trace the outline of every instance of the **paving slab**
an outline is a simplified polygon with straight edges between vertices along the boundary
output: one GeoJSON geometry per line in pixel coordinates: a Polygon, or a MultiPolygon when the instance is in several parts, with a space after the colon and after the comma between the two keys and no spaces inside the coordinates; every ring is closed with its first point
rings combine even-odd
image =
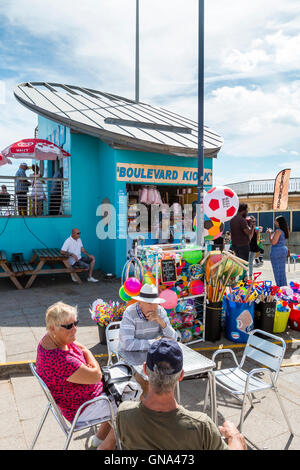
{"type": "Polygon", "coordinates": [[[6,349],[4,340],[2,339],[2,335],[1,333],[0,346],[0,364],[3,363],[5,363],[7,359],[6,358],[6,349]]]}

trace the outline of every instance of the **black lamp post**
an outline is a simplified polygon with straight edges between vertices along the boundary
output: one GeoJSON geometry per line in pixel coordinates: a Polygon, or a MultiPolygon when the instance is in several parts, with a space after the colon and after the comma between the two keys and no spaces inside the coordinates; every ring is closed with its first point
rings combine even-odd
{"type": "Polygon", "coordinates": [[[198,41],[198,176],[197,199],[197,246],[203,246],[204,242],[204,217],[203,206],[204,184],[204,0],[199,0],[199,23],[198,32],[199,36],[198,41]]]}

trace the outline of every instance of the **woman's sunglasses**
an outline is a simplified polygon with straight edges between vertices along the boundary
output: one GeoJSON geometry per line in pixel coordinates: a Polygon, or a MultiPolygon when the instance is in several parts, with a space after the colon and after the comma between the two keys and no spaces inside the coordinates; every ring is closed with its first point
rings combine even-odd
{"type": "Polygon", "coordinates": [[[71,330],[74,325],[76,328],[79,323],[79,320],[78,320],[74,322],[66,325],[59,325],[63,328],[67,330],[71,330]]]}

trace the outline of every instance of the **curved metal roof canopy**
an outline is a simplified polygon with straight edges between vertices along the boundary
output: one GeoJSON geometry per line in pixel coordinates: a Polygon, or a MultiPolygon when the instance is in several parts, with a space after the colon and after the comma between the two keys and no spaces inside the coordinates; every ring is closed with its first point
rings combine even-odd
{"type": "MultiPolygon", "coordinates": [[[[167,110],[107,93],[79,87],[54,83],[38,82],[29,82],[18,85],[14,92],[16,99],[27,108],[40,115],[70,128],[74,131],[97,137],[115,148],[131,149],[189,157],[198,155],[197,145],[198,127],[196,122],[167,110]]],[[[204,127],[204,155],[211,158],[216,157],[224,142],[222,138],[209,128],[204,127]]]]}

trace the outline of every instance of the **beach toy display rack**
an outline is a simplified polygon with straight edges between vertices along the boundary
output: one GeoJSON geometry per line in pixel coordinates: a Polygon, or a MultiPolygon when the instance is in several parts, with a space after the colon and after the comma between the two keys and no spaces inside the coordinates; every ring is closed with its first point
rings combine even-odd
{"type": "Polygon", "coordinates": [[[186,245],[182,243],[176,244],[171,244],[141,245],[137,246],[137,256],[141,261],[144,267],[145,275],[145,281],[156,286],[159,292],[160,297],[165,299],[166,301],[163,305],[167,312],[172,326],[178,331],[182,342],[189,345],[205,341],[206,294],[206,286],[204,266],[205,248],[192,245],[186,245]]]}

